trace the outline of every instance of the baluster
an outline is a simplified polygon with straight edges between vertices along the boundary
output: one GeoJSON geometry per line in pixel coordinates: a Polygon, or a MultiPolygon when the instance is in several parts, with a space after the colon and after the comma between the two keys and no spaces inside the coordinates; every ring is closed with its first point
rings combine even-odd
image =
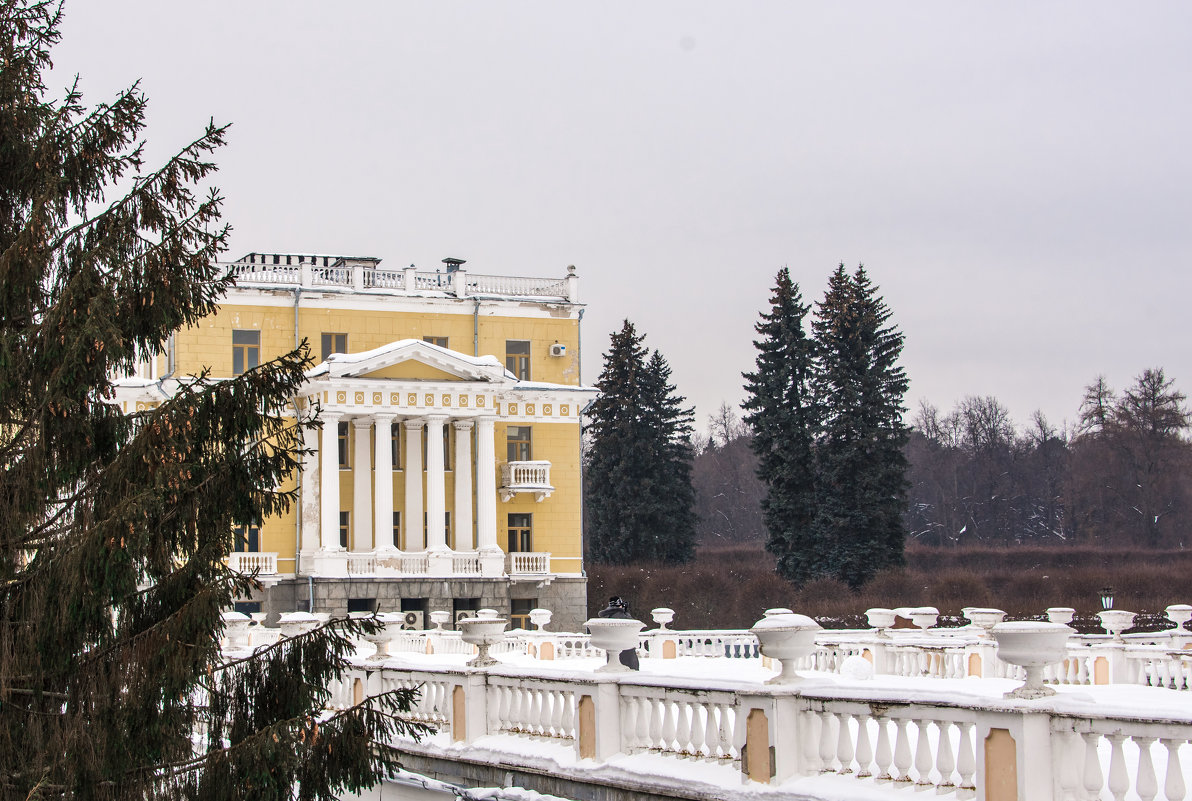
{"type": "Polygon", "coordinates": [[[878,770],[876,777],[879,780],[889,780],[893,778],[890,772],[892,757],[889,734],[889,721],[885,716],[875,716],[875,721],[877,725],[877,743],[875,757],[876,766],[878,770]]]}
{"type": "Polygon", "coordinates": [[[733,718],[732,742],[733,746],[733,760],[740,760],[745,742],[746,732],[746,714],[747,710],[745,706],[739,705],[735,707],[735,714],[733,718]]]}
{"type": "Polygon", "coordinates": [[[840,764],[838,773],[843,774],[853,773],[852,766],[854,751],[850,723],[851,715],[842,712],[838,717],[836,757],[840,764]]]}
{"type": "MultiPolygon", "coordinates": [[[[575,729],[575,705],[576,697],[574,693],[565,693],[562,697],[562,706],[561,729],[562,736],[578,739],[575,729]]],[[[631,728],[626,731],[632,731],[631,728]]]]}
{"type": "Polygon", "coordinates": [[[1129,786],[1123,749],[1124,735],[1118,734],[1105,735],[1110,743],[1111,750],[1110,761],[1110,767],[1108,779],[1108,788],[1116,801],[1122,801],[1129,786]]]}
{"type": "Polygon", "coordinates": [[[717,705],[709,704],[705,707],[706,711],[705,725],[703,739],[706,749],[707,756],[714,759],[721,757],[719,737],[717,722],[717,714],[720,709],[717,705]]]}
{"type": "Polygon", "coordinates": [[[907,731],[907,720],[899,718],[894,720],[896,733],[894,756],[894,762],[897,773],[896,781],[905,782],[910,782],[911,754],[907,731]]]}
{"type": "Polygon", "coordinates": [[[806,766],[806,774],[810,775],[821,772],[823,767],[819,754],[820,730],[822,726],[823,713],[819,713],[809,710],[801,715],[802,733],[802,745],[804,761],[806,766]]]}
{"type": "Polygon", "coordinates": [[[544,691],[540,689],[531,690],[530,697],[531,704],[530,709],[529,729],[528,733],[533,734],[545,733],[544,719],[544,691]]]}
{"type": "Polygon", "coordinates": [[[819,754],[821,765],[821,772],[831,772],[835,770],[834,762],[835,752],[834,729],[833,725],[836,721],[836,716],[832,713],[825,710],[821,717],[821,726],[819,735],[819,754]]]}
{"type": "Polygon", "coordinates": [[[975,776],[976,768],[975,753],[972,739],[975,735],[975,726],[970,723],[967,724],[958,724],[959,734],[957,766],[956,770],[960,777],[959,790],[975,792],[975,776]]]}
{"type": "Polygon", "coordinates": [[[1157,796],[1158,788],[1151,751],[1151,747],[1156,738],[1133,736],[1133,741],[1139,749],[1138,765],[1136,775],[1136,789],[1141,801],[1152,801],[1157,796]]]}
{"type": "Polygon", "coordinates": [[[650,699],[650,715],[649,742],[651,750],[661,750],[663,745],[663,703],[654,699],[650,699]]]}
{"type": "Polygon", "coordinates": [[[918,778],[915,783],[922,786],[931,785],[930,774],[934,761],[932,757],[930,744],[928,736],[928,720],[915,721],[918,732],[915,759],[915,767],[918,774],[918,778]]]}
{"type": "Polygon", "coordinates": [[[710,719],[712,714],[708,705],[690,703],[689,745],[690,755],[694,758],[700,758],[704,756],[705,731],[706,723],[702,718],[704,714],[710,719]]]}
{"type": "Polygon", "coordinates": [[[639,702],[638,697],[628,696],[623,700],[622,736],[627,753],[632,753],[640,744],[640,736],[638,732],[639,702]]]}
{"type": "Polygon", "coordinates": [[[856,761],[858,766],[857,773],[858,778],[864,778],[872,775],[870,768],[873,758],[869,728],[870,716],[864,713],[853,716],[857,723],[856,761]]]}
{"type": "Polygon", "coordinates": [[[1086,656],[1080,656],[1077,661],[1077,683],[1081,685],[1089,684],[1088,659],[1086,656]]]}
{"type": "MultiPolygon", "coordinates": [[[[550,735],[557,737],[564,736],[563,721],[564,709],[569,696],[561,691],[552,691],[550,694],[551,707],[550,724],[550,735]]],[[[629,727],[623,727],[622,732],[627,731],[629,727]]]]}
{"type": "Polygon", "coordinates": [[[943,720],[936,720],[935,724],[938,730],[938,740],[936,760],[936,767],[940,777],[938,786],[942,788],[949,788],[953,786],[952,775],[955,768],[955,760],[951,740],[951,723],[943,720]]]}
{"type": "Polygon", "coordinates": [[[644,697],[637,697],[636,702],[636,712],[637,716],[636,727],[636,737],[637,747],[647,749],[651,748],[651,722],[653,705],[651,701],[644,697]]]}
{"type": "Polygon", "coordinates": [[[677,726],[675,704],[664,698],[663,702],[664,710],[664,714],[662,730],[662,750],[666,751],[674,748],[677,726]]]}
{"type": "Polygon", "coordinates": [[[687,754],[691,752],[691,739],[692,727],[691,716],[693,712],[691,704],[687,702],[676,702],[677,722],[675,739],[677,751],[681,754],[687,754]]]}
{"type": "Polygon", "coordinates": [[[521,733],[525,732],[527,728],[526,724],[530,713],[530,704],[529,691],[521,687],[512,688],[513,692],[513,700],[511,706],[511,722],[513,723],[515,731],[521,733]]]}
{"type": "Polygon", "coordinates": [[[732,737],[730,729],[732,719],[731,714],[731,708],[725,704],[717,705],[717,759],[733,759],[732,742],[732,737]]]}
{"type": "Polygon", "coordinates": [[[1186,789],[1179,757],[1179,749],[1184,741],[1164,738],[1160,741],[1166,748],[1168,752],[1167,767],[1164,788],[1164,792],[1168,801],[1175,801],[1184,799],[1186,789]]]}
{"type": "Polygon", "coordinates": [[[1084,797],[1081,766],[1084,753],[1083,743],[1077,733],[1070,731],[1064,731],[1055,733],[1055,749],[1052,756],[1052,762],[1061,792],[1061,801],[1081,801],[1084,797]]]}
{"type": "Polygon", "coordinates": [[[1085,744],[1085,752],[1083,782],[1087,797],[1091,799],[1099,798],[1104,782],[1097,751],[1101,735],[1095,731],[1081,734],[1085,744]]]}

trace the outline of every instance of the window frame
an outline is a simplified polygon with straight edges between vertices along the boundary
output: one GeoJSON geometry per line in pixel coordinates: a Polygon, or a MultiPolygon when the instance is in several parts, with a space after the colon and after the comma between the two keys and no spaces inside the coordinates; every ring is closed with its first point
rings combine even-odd
{"type": "Polygon", "coordinates": [[[340,470],[351,470],[351,450],[349,430],[349,423],[341,420],[337,424],[338,428],[337,432],[338,464],[340,470]]]}
{"type": "Polygon", "coordinates": [[[326,361],[330,355],[337,353],[348,353],[348,334],[344,332],[323,332],[321,335],[321,351],[322,357],[321,361],[326,361]]]}
{"type": "Polygon", "coordinates": [[[340,510],[339,515],[339,541],[342,548],[350,548],[351,524],[351,511],[340,510]]]}
{"type": "Polygon", "coordinates": [[[508,553],[526,553],[533,552],[533,513],[507,513],[507,537],[508,553]]]}
{"type": "Polygon", "coordinates": [[[443,336],[428,336],[430,335],[421,337],[423,341],[449,350],[449,337],[443,336]]]}
{"type": "Polygon", "coordinates": [[[260,365],[260,329],[232,329],[232,375],[240,375],[260,365]]]}
{"type": "Polygon", "coordinates": [[[520,381],[531,381],[531,340],[505,340],[505,368],[520,381]],[[510,346],[517,346],[516,350],[510,346]],[[524,352],[520,349],[524,345],[524,352]]]}
{"type": "Polygon", "coordinates": [[[532,425],[508,425],[506,428],[507,462],[527,462],[533,460],[533,446],[532,425]],[[514,432],[520,433],[524,432],[525,438],[513,439],[514,432]],[[524,452],[524,458],[521,457],[524,452]]]}

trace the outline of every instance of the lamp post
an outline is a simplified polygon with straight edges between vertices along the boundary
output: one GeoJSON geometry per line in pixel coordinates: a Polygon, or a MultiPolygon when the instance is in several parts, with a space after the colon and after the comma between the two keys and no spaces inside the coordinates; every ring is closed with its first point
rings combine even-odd
{"type": "Polygon", "coordinates": [[[1113,589],[1110,587],[1105,587],[1099,590],[1099,594],[1102,607],[1105,610],[1109,610],[1113,608],[1114,599],[1113,594],[1113,589]]]}

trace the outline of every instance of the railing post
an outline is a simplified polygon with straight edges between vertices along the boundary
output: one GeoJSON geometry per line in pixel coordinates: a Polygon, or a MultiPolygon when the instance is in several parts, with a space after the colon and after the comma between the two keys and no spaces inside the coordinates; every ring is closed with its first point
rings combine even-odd
{"type": "Polygon", "coordinates": [[[355,264],[351,266],[352,282],[353,289],[359,291],[364,289],[364,267],[360,264],[355,264]]]}
{"type": "Polygon", "coordinates": [[[452,700],[453,718],[452,728],[453,740],[457,742],[473,743],[477,738],[488,735],[488,696],[490,689],[487,683],[487,674],[480,671],[463,676],[463,681],[455,687],[452,700]],[[458,727],[454,717],[462,711],[463,718],[458,727]]]}
{"type": "Polygon", "coordinates": [[[621,740],[621,721],[622,717],[621,706],[620,685],[615,681],[606,681],[597,685],[592,699],[594,703],[594,758],[598,761],[605,761],[622,751],[621,740]]]}
{"type": "Polygon", "coordinates": [[[300,283],[301,287],[310,287],[312,284],[312,265],[304,260],[301,262],[299,271],[300,283]]]}
{"type": "Polygon", "coordinates": [[[403,269],[403,287],[406,292],[413,292],[416,288],[416,267],[412,266],[403,269]]]}
{"type": "Polygon", "coordinates": [[[578,278],[576,273],[576,269],[574,265],[569,265],[568,270],[568,274],[566,278],[567,294],[567,300],[571,303],[579,303],[578,292],[578,278]]]}
{"type": "Polygon", "coordinates": [[[452,276],[453,284],[453,290],[456,297],[467,297],[467,272],[462,269],[455,271],[452,276]]]}
{"type": "Polygon", "coordinates": [[[979,712],[975,726],[977,770],[975,781],[978,801],[1050,801],[1057,796],[1053,759],[1050,714],[1046,712],[1019,711],[1015,712],[979,712]]]}

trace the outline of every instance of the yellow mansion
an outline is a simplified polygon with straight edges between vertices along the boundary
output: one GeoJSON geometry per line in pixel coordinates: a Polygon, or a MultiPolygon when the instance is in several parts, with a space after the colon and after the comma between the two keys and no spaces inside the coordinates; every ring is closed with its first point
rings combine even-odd
{"type": "Polygon", "coordinates": [[[410,625],[426,625],[428,612],[447,611],[455,617],[483,607],[498,609],[526,628],[530,608],[550,608],[559,627],[579,626],[587,615],[581,532],[580,416],[595,390],[580,385],[580,306],[574,269],[557,279],[475,275],[458,259],[445,259],[446,270],[382,269],[377,258],[252,253],[226,266],[237,278],[216,314],[172,337],[167,354],[142,364],[136,376],[119,382],[118,398],[128,410],[158,403],[175,389],[177,379],[209,369],[214,378],[237,375],[307,340],[320,363],[310,370],[296,408],[319,409],[321,428],[308,431],[308,455],[297,477],[300,501],[286,515],[243,529],[231,565],[244,571],[256,570],[266,589],[240,607],[247,611],[406,612],[410,625]]]}

